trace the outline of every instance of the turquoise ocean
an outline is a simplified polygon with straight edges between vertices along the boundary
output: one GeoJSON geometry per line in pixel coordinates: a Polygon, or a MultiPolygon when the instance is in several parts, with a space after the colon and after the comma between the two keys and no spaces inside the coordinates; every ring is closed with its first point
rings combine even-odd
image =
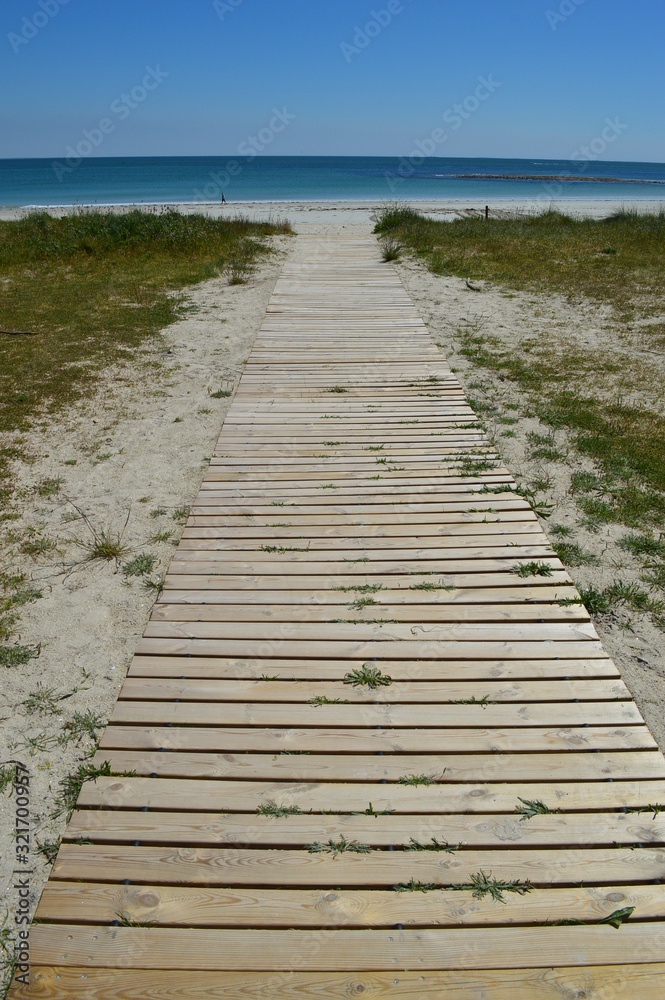
{"type": "Polygon", "coordinates": [[[602,199],[616,201],[665,200],[665,164],[598,161],[412,157],[273,157],[269,156],[90,158],[54,159],[0,159],[0,206],[48,206],[86,204],[220,202],[223,191],[226,201],[437,201],[492,200],[541,201],[602,199]]]}

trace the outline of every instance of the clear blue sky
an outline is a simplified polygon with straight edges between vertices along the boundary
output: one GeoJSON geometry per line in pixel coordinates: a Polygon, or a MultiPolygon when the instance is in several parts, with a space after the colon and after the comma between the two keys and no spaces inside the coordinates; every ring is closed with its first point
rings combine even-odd
{"type": "Polygon", "coordinates": [[[60,156],[106,116],[116,125],[100,146],[102,155],[233,155],[244,138],[268,127],[275,107],[296,116],[263,150],[274,155],[307,154],[404,155],[441,124],[446,109],[473,96],[481,75],[500,83],[448,138],[444,156],[566,157],[601,134],[607,118],[622,122],[621,132],[608,148],[605,159],[665,161],[665,4],[660,0],[400,0],[201,0],[4,0],[0,8],[0,157],[60,156]],[[141,85],[148,66],[169,74],[152,91],[134,91],[138,99],[122,118],[117,101],[141,85]],[[383,13],[390,3],[393,12],[390,23],[380,25],[371,12],[383,13]],[[371,21],[373,38],[355,34],[371,21]]]}

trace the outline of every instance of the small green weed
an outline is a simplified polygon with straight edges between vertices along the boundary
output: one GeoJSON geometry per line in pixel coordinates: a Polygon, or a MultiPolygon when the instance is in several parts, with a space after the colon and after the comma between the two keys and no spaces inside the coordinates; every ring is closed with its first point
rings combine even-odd
{"type": "Polygon", "coordinates": [[[4,765],[0,766],[0,794],[4,793],[8,788],[11,789],[18,780],[18,768],[16,764],[9,765],[4,765]]]}
{"type": "Polygon", "coordinates": [[[471,705],[478,705],[484,708],[491,704],[496,704],[491,699],[489,694],[483,696],[480,698],[476,698],[476,696],[466,699],[453,700],[450,704],[471,705]]]}
{"type": "Polygon", "coordinates": [[[565,564],[572,567],[583,566],[594,566],[599,565],[600,561],[597,556],[584,551],[577,543],[569,542],[562,542],[554,544],[553,548],[558,558],[565,564]]]}
{"type": "Polygon", "coordinates": [[[48,478],[43,480],[38,484],[37,491],[40,496],[46,498],[54,496],[58,494],[64,481],[61,477],[56,478],[48,478]]]}
{"type": "Polygon", "coordinates": [[[25,665],[32,659],[38,657],[41,651],[41,645],[32,647],[30,646],[17,644],[13,645],[3,645],[0,645],[0,667],[11,668],[25,665]]]}
{"type": "Polygon", "coordinates": [[[348,704],[350,703],[348,699],[334,698],[329,698],[326,696],[317,696],[306,702],[309,704],[317,707],[335,704],[348,704]]]}
{"type": "Polygon", "coordinates": [[[154,543],[161,543],[167,541],[173,537],[173,531],[163,530],[165,531],[159,531],[152,534],[149,539],[149,542],[154,543]]]}
{"type": "Polygon", "coordinates": [[[446,841],[440,841],[433,837],[429,843],[423,844],[411,837],[408,845],[404,845],[404,850],[421,852],[426,851],[453,853],[461,848],[463,844],[451,845],[446,841]]]}
{"type": "Polygon", "coordinates": [[[367,854],[371,852],[371,846],[359,843],[354,840],[348,840],[342,835],[338,840],[330,839],[325,843],[316,842],[304,845],[305,849],[310,853],[331,853],[334,859],[340,854],[345,852],[360,854],[367,854]]]}
{"type": "Polygon", "coordinates": [[[590,925],[590,924],[609,925],[618,930],[626,920],[628,920],[634,911],[635,907],[627,907],[614,911],[606,917],[593,922],[574,918],[552,921],[551,926],[590,925]]]}
{"type": "Polygon", "coordinates": [[[102,765],[98,766],[91,764],[80,764],[76,771],[64,778],[60,783],[61,790],[55,800],[56,810],[52,815],[54,819],[66,813],[68,819],[75,806],[83,784],[87,781],[94,781],[103,776],[111,776],[111,769],[109,761],[105,761],[102,765]]]}
{"type": "Polygon", "coordinates": [[[123,565],[123,572],[126,578],[149,575],[153,570],[157,560],[155,555],[145,553],[141,553],[123,565]]]}
{"type": "Polygon", "coordinates": [[[522,805],[516,807],[515,812],[521,816],[521,821],[525,821],[537,815],[542,815],[560,813],[561,809],[552,809],[547,806],[540,800],[527,800],[517,796],[522,805]]]}
{"type": "Polygon", "coordinates": [[[510,568],[510,572],[515,574],[522,578],[527,578],[531,576],[537,576],[548,577],[552,576],[553,572],[552,568],[547,563],[540,561],[529,561],[529,562],[518,564],[510,568]]]}
{"type": "Polygon", "coordinates": [[[641,807],[628,807],[626,811],[637,813],[652,813],[652,819],[655,819],[661,812],[665,811],[665,804],[651,804],[641,807]]]}
{"type": "Polygon", "coordinates": [[[393,890],[400,893],[409,892],[418,892],[427,893],[441,887],[436,884],[419,881],[412,878],[409,882],[403,883],[399,883],[393,886],[393,890]]]}
{"type": "Polygon", "coordinates": [[[264,816],[283,817],[293,815],[299,815],[302,811],[300,807],[296,805],[284,806],[279,806],[271,800],[259,805],[257,813],[264,816]]]}
{"type": "Polygon", "coordinates": [[[524,895],[532,891],[533,887],[529,881],[513,880],[506,881],[492,877],[492,872],[488,874],[482,870],[470,876],[469,883],[452,884],[447,888],[451,890],[464,891],[471,891],[474,898],[481,899],[487,896],[497,902],[505,903],[504,893],[509,892],[524,895]]]}
{"type": "Polygon", "coordinates": [[[429,786],[436,783],[436,779],[424,774],[411,774],[403,776],[398,779],[398,783],[401,785],[410,786],[429,786]]]}
{"type": "Polygon", "coordinates": [[[44,554],[52,550],[56,547],[55,541],[43,536],[39,537],[35,536],[27,539],[20,544],[20,551],[24,554],[34,557],[44,554]]]}
{"type": "Polygon", "coordinates": [[[392,679],[389,675],[384,675],[379,668],[373,667],[363,664],[362,667],[354,669],[346,674],[343,680],[344,684],[356,686],[365,686],[371,689],[388,686],[392,685],[392,679]]]}

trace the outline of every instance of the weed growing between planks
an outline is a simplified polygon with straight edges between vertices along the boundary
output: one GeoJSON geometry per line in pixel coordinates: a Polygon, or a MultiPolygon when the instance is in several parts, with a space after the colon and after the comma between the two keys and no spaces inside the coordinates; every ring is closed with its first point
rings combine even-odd
{"type": "Polygon", "coordinates": [[[479,872],[471,875],[468,883],[453,884],[447,887],[451,890],[471,891],[473,897],[477,899],[483,899],[486,895],[496,902],[505,903],[504,893],[511,892],[524,895],[532,891],[533,887],[529,881],[513,880],[506,881],[493,877],[491,872],[488,874],[481,870],[479,872]]]}
{"type": "Polygon", "coordinates": [[[520,815],[522,822],[530,819],[537,815],[547,815],[561,812],[561,809],[552,809],[539,800],[528,800],[518,796],[518,801],[523,804],[516,807],[515,812],[520,815]]]}
{"type": "Polygon", "coordinates": [[[343,680],[344,684],[356,686],[364,686],[370,689],[375,689],[392,684],[392,678],[388,675],[383,674],[379,668],[369,666],[368,664],[363,664],[362,667],[354,669],[346,674],[343,680]]]}
{"type": "Polygon", "coordinates": [[[428,844],[423,844],[411,837],[408,845],[404,845],[404,851],[411,851],[424,852],[422,851],[453,853],[458,850],[463,846],[461,843],[456,845],[451,845],[446,841],[440,841],[433,836],[428,844]]]}
{"type": "Polygon", "coordinates": [[[277,817],[282,817],[301,814],[302,810],[298,805],[284,806],[278,806],[274,801],[270,800],[266,802],[261,803],[257,809],[258,815],[277,817]]]}
{"type": "Polygon", "coordinates": [[[304,845],[304,849],[311,853],[330,853],[335,859],[339,854],[348,852],[359,854],[367,854],[371,852],[371,846],[359,843],[354,840],[349,841],[342,835],[338,840],[330,839],[326,843],[316,842],[304,845]]]}

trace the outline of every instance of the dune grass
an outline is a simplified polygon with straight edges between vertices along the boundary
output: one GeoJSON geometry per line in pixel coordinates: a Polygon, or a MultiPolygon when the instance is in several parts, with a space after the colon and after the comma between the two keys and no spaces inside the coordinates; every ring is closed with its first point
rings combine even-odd
{"type": "MultiPolygon", "coordinates": [[[[589,301],[607,307],[608,324],[629,347],[636,341],[652,355],[663,356],[665,347],[665,212],[644,215],[622,211],[602,220],[576,220],[555,211],[509,219],[467,218],[450,222],[429,220],[407,205],[390,205],[379,215],[375,231],[383,238],[398,240],[405,250],[420,258],[436,274],[472,278],[474,282],[490,282],[508,290],[556,293],[575,303],[589,301]]],[[[626,367],[620,354],[564,344],[554,334],[550,340],[523,342],[518,353],[481,329],[464,333],[461,353],[476,365],[497,371],[520,386],[536,415],[549,427],[568,429],[579,452],[593,459],[599,472],[593,483],[580,487],[580,503],[589,517],[598,522],[616,522],[647,530],[665,527],[665,420],[661,407],[649,405],[641,378],[651,362],[626,367]],[[622,392],[613,394],[606,389],[619,379],[622,392]],[[633,399],[641,390],[643,399],[638,406],[633,399]]],[[[482,298],[476,295],[473,306],[482,309],[482,298]]]]}
{"type": "MultiPolygon", "coordinates": [[[[587,298],[612,305],[624,320],[656,313],[656,304],[650,301],[653,292],[662,289],[665,272],[665,212],[650,214],[623,211],[601,220],[575,219],[554,210],[508,219],[465,218],[449,222],[430,220],[407,205],[389,206],[380,214],[375,231],[385,239],[396,240],[426,261],[432,272],[490,281],[513,289],[557,292],[574,299],[587,298]]],[[[665,347],[665,327],[663,323],[656,332],[665,347]]]]}
{"type": "MultiPolygon", "coordinates": [[[[20,220],[0,223],[0,435],[27,430],[38,417],[48,419],[90,391],[104,366],[130,356],[141,343],[182,314],[180,289],[225,272],[234,283],[245,279],[260,257],[270,252],[264,237],[291,231],[288,224],[253,223],[245,219],[215,220],[201,214],[183,215],[173,210],[115,212],[86,210],[55,218],[45,212],[31,213],[20,220]]],[[[10,461],[21,456],[21,444],[15,433],[0,451],[0,503],[8,494],[10,461]]]]}

